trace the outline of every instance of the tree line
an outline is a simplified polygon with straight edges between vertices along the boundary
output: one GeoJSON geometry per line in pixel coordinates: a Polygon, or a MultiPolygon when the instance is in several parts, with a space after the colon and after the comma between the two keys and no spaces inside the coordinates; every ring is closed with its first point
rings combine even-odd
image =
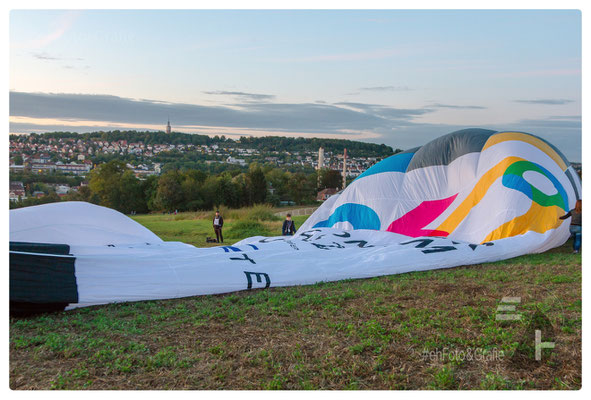
{"type": "Polygon", "coordinates": [[[183,170],[175,169],[167,171],[159,176],[150,176],[143,180],[138,179],[130,168],[122,160],[112,160],[92,170],[88,178],[88,184],[79,187],[78,191],[59,197],[53,192],[39,199],[29,198],[10,203],[10,208],[15,208],[64,200],[75,201],[85,201],[112,208],[124,213],[137,213],[208,210],[222,205],[231,208],[236,208],[266,203],[278,206],[283,200],[299,204],[315,204],[318,190],[329,187],[341,187],[341,175],[338,171],[324,170],[307,174],[300,172],[291,172],[253,162],[246,171],[237,169],[214,174],[208,174],[200,170],[190,169],[183,170]]]}

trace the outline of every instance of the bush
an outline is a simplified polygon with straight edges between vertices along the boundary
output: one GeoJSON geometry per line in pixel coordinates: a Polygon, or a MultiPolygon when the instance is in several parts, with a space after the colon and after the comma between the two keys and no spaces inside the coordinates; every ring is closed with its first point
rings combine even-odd
{"type": "Polygon", "coordinates": [[[226,214],[221,213],[225,218],[235,220],[267,221],[277,221],[281,219],[280,217],[274,215],[274,211],[271,205],[264,204],[260,204],[252,207],[232,210],[228,210],[226,214]]]}
{"type": "Polygon", "coordinates": [[[175,221],[184,220],[192,220],[197,219],[197,213],[195,212],[182,212],[172,216],[175,221]]]}
{"type": "Polygon", "coordinates": [[[256,205],[251,208],[247,209],[246,218],[255,221],[276,221],[282,219],[274,214],[273,207],[269,205],[265,205],[261,204],[262,205],[256,205]]]}
{"type": "Polygon", "coordinates": [[[203,220],[203,219],[207,220],[208,219],[212,219],[215,214],[215,211],[197,211],[199,212],[195,212],[195,219],[199,220],[203,220]]]}
{"type": "Polygon", "coordinates": [[[241,221],[238,221],[230,228],[223,234],[229,239],[241,239],[254,236],[270,236],[270,231],[261,223],[257,221],[249,220],[245,220],[241,221]]]}

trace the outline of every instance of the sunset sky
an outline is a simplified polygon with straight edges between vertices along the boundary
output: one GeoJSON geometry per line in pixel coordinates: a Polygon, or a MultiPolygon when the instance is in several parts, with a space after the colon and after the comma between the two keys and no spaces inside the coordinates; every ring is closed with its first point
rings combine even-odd
{"type": "Polygon", "coordinates": [[[174,131],[228,136],[255,135],[320,136],[377,142],[403,149],[421,145],[434,138],[467,126],[531,132],[556,144],[571,161],[581,161],[581,13],[575,10],[523,11],[187,11],[49,11],[19,10],[10,12],[10,133],[64,130],[81,132],[118,129],[163,129],[169,117],[174,131]]]}

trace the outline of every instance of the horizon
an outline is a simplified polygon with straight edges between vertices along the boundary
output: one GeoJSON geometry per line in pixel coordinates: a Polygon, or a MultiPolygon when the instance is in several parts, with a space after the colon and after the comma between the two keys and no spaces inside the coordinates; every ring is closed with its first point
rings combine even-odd
{"type": "Polygon", "coordinates": [[[576,10],[463,10],[310,11],[306,10],[267,11],[255,10],[116,10],[51,11],[15,10],[10,12],[10,134],[68,131],[79,132],[139,129],[161,131],[169,117],[175,132],[225,136],[234,139],[244,136],[275,136],[333,138],[377,143],[403,149],[423,145],[439,136],[472,126],[500,131],[515,130],[531,133],[554,143],[573,162],[581,162],[581,12],[576,10]]]}

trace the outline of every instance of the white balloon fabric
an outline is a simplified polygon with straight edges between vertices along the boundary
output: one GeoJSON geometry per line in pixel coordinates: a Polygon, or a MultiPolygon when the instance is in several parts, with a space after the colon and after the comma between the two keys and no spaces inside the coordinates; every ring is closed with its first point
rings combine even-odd
{"type": "Polygon", "coordinates": [[[155,243],[163,243],[161,239],[151,231],[124,215],[109,208],[97,206],[83,202],[60,202],[11,210],[9,223],[10,227],[10,241],[67,244],[77,253],[78,247],[98,247],[110,245],[116,245],[135,244],[144,242],[155,243]]]}
{"type": "Polygon", "coordinates": [[[538,137],[524,133],[470,129],[443,136],[422,147],[394,155],[371,167],[342,192],[326,201],[300,228],[294,237],[250,237],[230,246],[200,248],[177,242],[165,242],[139,224],[114,210],[82,202],[64,202],[13,210],[10,214],[11,265],[11,301],[35,303],[50,302],[65,303],[72,307],[118,302],[185,297],[267,287],[312,284],[317,282],[370,277],[502,260],[524,254],[540,252],[562,245],[569,237],[569,220],[558,219],[573,207],[581,192],[579,177],[556,148],[538,137]],[[51,271],[65,274],[68,290],[56,290],[51,271]],[[42,284],[31,289],[26,282],[37,270],[44,278],[42,284]],[[69,245],[64,249],[44,249],[40,244],[69,245]],[[35,294],[45,287],[52,294],[41,299],[35,294]]]}

